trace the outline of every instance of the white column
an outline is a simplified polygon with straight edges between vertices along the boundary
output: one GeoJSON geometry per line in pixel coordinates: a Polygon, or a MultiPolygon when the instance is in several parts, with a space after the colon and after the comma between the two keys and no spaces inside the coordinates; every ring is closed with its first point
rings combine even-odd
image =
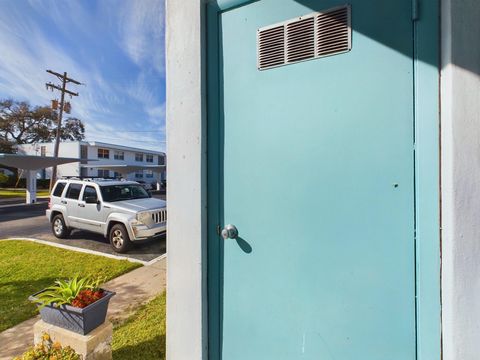
{"type": "Polygon", "coordinates": [[[203,70],[204,65],[202,49],[203,25],[203,12],[206,1],[190,0],[167,0],[166,32],[167,54],[167,126],[168,180],[167,193],[169,215],[167,227],[168,266],[167,271],[167,360],[207,360],[207,319],[206,256],[206,199],[205,195],[206,175],[204,167],[205,163],[205,134],[202,116],[204,107],[203,70]]]}
{"type": "Polygon", "coordinates": [[[36,171],[34,170],[27,170],[26,173],[26,203],[29,204],[35,203],[36,201],[37,186],[36,181],[36,171]]]}
{"type": "Polygon", "coordinates": [[[480,30],[480,4],[478,0],[442,0],[442,95],[442,121],[441,125],[442,133],[442,263],[442,310],[443,360],[479,360],[480,348],[480,239],[480,139],[480,49],[478,45],[478,34],[480,30]]]}

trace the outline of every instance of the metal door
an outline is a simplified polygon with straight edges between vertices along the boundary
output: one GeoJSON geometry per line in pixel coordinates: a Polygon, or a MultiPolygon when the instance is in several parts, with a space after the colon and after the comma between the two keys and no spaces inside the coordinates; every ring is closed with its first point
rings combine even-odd
{"type": "Polygon", "coordinates": [[[413,39],[411,0],[351,0],[351,51],[259,71],[257,34],[259,29],[342,5],[338,1],[264,0],[249,3],[209,15],[209,174],[209,350],[211,359],[286,360],[300,359],[343,360],[415,360],[414,148],[413,39]],[[224,240],[217,234],[228,224],[236,225],[238,238],[224,240]]]}

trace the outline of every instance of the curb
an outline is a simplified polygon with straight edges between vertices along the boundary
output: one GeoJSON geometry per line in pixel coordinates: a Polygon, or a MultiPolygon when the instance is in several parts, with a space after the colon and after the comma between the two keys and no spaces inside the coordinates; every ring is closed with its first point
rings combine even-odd
{"type": "Polygon", "coordinates": [[[101,256],[114,259],[121,260],[126,260],[135,263],[139,263],[145,266],[151,265],[161,260],[166,257],[166,253],[156,258],[149,261],[144,261],[137,259],[131,258],[124,256],[103,253],[98,251],[80,248],[68,245],[60,244],[38,239],[32,238],[18,237],[10,237],[0,241],[9,241],[14,240],[29,241],[45,245],[47,245],[64,249],[83,253],[101,256]]]}

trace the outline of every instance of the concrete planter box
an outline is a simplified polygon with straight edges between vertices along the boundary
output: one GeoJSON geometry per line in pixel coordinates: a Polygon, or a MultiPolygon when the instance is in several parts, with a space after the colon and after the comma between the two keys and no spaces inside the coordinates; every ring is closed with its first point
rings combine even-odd
{"type": "MultiPolygon", "coordinates": [[[[105,322],[109,301],[111,297],[115,295],[115,292],[102,289],[105,294],[102,298],[84,308],[78,308],[68,305],[63,305],[59,307],[48,305],[40,309],[40,314],[43,321],[47,323],[84,335],[87,334],[105,322]]],[[[29,297],[29,300],[36,302],[39,307],[40,307],[37,296],[45,290],[42,290],[29,297]]]]}

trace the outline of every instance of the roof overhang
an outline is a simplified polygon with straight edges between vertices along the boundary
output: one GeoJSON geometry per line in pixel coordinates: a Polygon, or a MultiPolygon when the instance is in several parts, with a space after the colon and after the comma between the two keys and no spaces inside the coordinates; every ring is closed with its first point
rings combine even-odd
{"type": "Polygon", "coordinates": [[[35,170],[42,169],[58,165],[69,163],[77,162],[82,161],[77,158],[55,157],[38,156],[32,155],[10,154],[0,154],[0,165],[25,170],[35,170]]]}

